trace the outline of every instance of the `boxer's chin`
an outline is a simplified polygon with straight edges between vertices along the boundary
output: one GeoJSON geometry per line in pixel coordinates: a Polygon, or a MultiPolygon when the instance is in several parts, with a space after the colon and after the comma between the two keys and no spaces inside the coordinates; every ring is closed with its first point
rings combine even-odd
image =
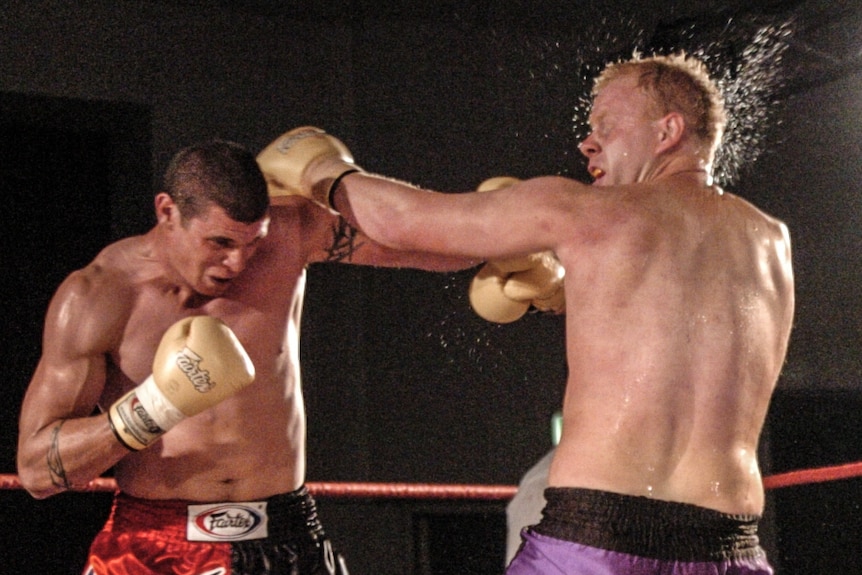
{"type": "Polygon", "coordinates": [[[205,296],[216,297],[223,295],[230,286],[232,282],[232,278],[223,278],[211,276],[207,276],[199,287],[198,292],[205,296]]]}

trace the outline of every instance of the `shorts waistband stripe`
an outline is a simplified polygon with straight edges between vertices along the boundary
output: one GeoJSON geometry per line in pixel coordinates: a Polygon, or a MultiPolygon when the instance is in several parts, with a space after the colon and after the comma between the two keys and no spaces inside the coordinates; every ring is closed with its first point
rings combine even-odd
{"type": "Polygon", "coordinates": [[[546,505],[541,522],[534,529],[537,533],[602,549],[671,561],[712,561],[761,557],[764,553],[760,547],[757,533],[759,517],[752,515],[732,515],[693,505],[587,489],[553,487],[545,490],[546,505]]]}

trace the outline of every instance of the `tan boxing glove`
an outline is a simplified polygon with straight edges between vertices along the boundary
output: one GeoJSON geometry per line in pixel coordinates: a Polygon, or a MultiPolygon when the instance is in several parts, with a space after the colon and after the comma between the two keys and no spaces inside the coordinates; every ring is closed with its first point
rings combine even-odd
{"type": "Polygon", "coordinates": [[[556,289],[551,294],[546,297],[539,297],[535,298],[531,301],[532,307],[539,311],[557,314],[562,314],[566,312],[566,307],[564,281],[561,281],[556,289]]]}
{"type": "Polygon", "coordinates": [[[130,450],[136,451],[146,447],[185,418],[195,415],[239,392],[254,380],[255,372],[253,364],[232,330],[219,320],[208,316],[195,316],[180,320],[170,327],[162,337],[153,362],[153,374],[113,404],[109,409],[108,418],[117,439],[130,450]]]}
{"type": "Polygon", "coordinates": [[[306,126],[291,130],[280,136],[258,154],[257,161],[266,180],[270,196],[299,195],[313,200],[331,210],[335,211],[331,201],[331,194],[344,176],[362,170],[354,162],[351,152],[339,139],[325,133],[322,129],[310,126],[306,126]]]}
{"type": "MultiPolygon", "coordinates": [[[[475,312],[482,318],[495,323],[510,323],[520,318],[532,307],[541,311],[563,313],[565,308],[564,285],[565,270],[551,250],[525,256],[487,262],[478,272],[471,283],[469,290],[469,300],[475,312]]],[[[520,181],[516,178],[504,176],[487,179],[477,187],[477,191],[489,191],[504,188],[520,181]]]]}
{"type": "Polygon", "coordinates": [[[518,258],[490,261],[481,268],[472,281],[469,290],[469,300],[475,312],[482,318],[495,323],[509,323],[521,318],[532,307],[543,312],[563,313],[565,309],[564,282],[565,270],[551,251],[545,251],[518,258]]]}
{"type": "Polygon", "coordinates": [[[519,178],[508,176],[499,176],[487,179],[480,183],[476,190],[479,192],[492,191],[505,188],[521,181],[519,178]]]}

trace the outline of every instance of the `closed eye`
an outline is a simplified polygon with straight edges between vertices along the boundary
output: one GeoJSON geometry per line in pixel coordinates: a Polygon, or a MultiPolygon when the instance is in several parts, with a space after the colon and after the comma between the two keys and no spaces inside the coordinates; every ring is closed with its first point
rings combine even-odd
{"type": "Polygon", "coordinates": [[[210,242],[221,248],[229,249],[234,248],[236,244],[232,239],[225,237],[214,237],[209,239],[210,242]]]}

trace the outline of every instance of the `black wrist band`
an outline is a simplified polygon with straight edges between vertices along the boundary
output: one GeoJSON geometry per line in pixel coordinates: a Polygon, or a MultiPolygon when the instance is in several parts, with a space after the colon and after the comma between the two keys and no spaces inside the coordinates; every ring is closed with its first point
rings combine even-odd
{"type": "Polygon", "coordinates": [[[361,170],[357,168],[351,168],[336,177],[329,189],[326,198],[326,205],[333,210],[337,211],[334,205],[333,198],[333,194],[340,184],[343,178],[350,174],[360,172],[361,170]]]}

